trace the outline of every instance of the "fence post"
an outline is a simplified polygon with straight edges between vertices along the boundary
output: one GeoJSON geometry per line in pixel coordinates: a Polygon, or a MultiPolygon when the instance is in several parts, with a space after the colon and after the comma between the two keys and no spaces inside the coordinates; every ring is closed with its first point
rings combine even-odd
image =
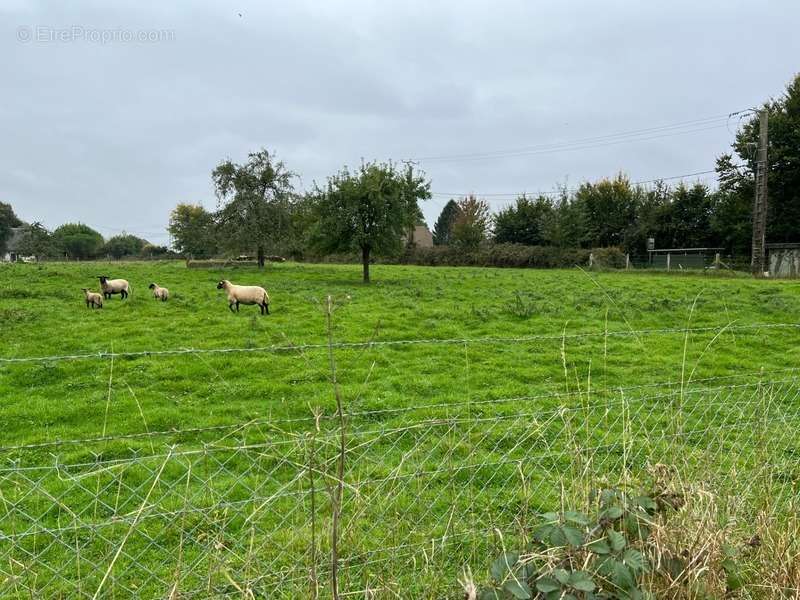
{"type": "Polygon", "coordinates": [[[590,252],[589,257],[589,267],[590,269],[593,267],[594,261],[594,257],[593,253],[590,252]]]}
{"type": "Polygon", "coordinates": [[[666,267],[668,272],[670,270],[670,266],[671,260],[670,261],[671,256],[668,252],[666,259],[666,267]]]}
{"type": "Polygon", "coordinates": [[[715,255],[714,261],[714,265],[717,270],[719,270],[721,266],[721,259],[720,254],[718,251],[715,255]]]}
{"type": "Polygon", "coordinates": [[[628,270],[629,270],[630,266],[630,257],[629,253],[626,253],[626,258],[625,269],[628,270]]]}

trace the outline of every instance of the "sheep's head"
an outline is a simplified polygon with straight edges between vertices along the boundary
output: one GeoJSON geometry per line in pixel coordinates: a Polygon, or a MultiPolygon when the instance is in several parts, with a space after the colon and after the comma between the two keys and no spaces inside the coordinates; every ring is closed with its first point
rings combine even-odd
{"type": "Polygon", "coordinates": [[[101,284],[105,284],[107,282],[108,278],[107,276],[99,276],[99,280],[101,284]]]}
{"type": "Polygon", "coordinates": [[[227,281],[228,280],[220,280],[217,285],[217,289],[221,289],[225,288],[227,281]]]}
{"type": "Polygon", "coordinates": [[[156,285],[155,283],[150,283],[148,287],[150,289],[154,289],[156,285]]]}
{"type": "Polygon", "coordinates": [[[88,288],[81,288],[81,291],[85,293],[87,293],[89,291],[88,288]]]}

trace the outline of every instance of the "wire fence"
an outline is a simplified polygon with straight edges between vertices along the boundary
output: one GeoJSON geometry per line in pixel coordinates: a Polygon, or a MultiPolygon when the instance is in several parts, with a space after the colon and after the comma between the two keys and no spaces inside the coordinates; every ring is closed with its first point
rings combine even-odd
{"type": "MultiPolygon", "coordinates": [[[[481,570],[500,548],[524,544],[540,513],[585,503],[591,489],[644,482],[654,464],[666,464],[721,498],[735,499],[739,519],[763,509],[767,498],[770,514],[779,518],[794,490],[800,453],[800,374],[791,367],[693,379],[688,371],[684,377],[629,386],[583,387],[525,395],[480,396],[464,381],[462,398],[440,402],[428,397],[412,398],[406,405],[364,409],[343,403],[341,412],[308,407],[303,415],[255,418],[231,424],[7,444],[0,448],[0,598],[263,598],[330,597],[334,585],[340,597],[435,598],[459,596],[457,578],[466,564],[481,570]]],[[[794,332],[796,324],[739,327],[738,334],[779,327],[794,332]]],[[[402,340],[391,344],[462,343],[455,340],[402,340]]],[[[697,328],[697,332],[714,335],[731,328],[697,328]]],[[[354,346],[332,343],[324,347],[331,353],[354,346]]],[[[483,343],[506,345],[521,342],[494,338],[483,343]]],[[[644,330],[626,332],[625,338],[655,334],[644,330]]],[[[662,335],[689,335],[685,330],[660,330],[662,335]]],[[[32,369],[39,358],[13,366],[32,369]]],[[[560,336],[529,336],[527,342],[560,336]]],[[[46,359],[72,361],[75,355],[46,359]]],[[[125,353],[107,353],[109,361],[125,353]]]]}

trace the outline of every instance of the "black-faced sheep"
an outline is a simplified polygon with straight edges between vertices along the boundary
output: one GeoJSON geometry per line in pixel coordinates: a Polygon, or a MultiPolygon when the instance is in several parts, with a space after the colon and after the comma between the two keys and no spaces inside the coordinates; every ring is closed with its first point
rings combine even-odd
{"type": "Polygon", "coordinates": [[[122,299],[127,298],[130,292],[130,286],[127,280],[121,279],[110,279],[106,276],[99,276],[99,279],[103,294],[106,299],[110,299],[115,294],[120,294],[122,299]]]}
{"type": "Polygon", "coordinates": [[[152,293],[154,298],[163,302],[167,301],[169,297],[169,290],[166,288],[158,286],[156,283],[152,283],[148,286],[152,293]]]}
{"type": "Polygon", "coordinates": [[[246,286],[236,285],[227,280],[222,280],[217,285],[217,289],[224,289],[227,293],[229,304],[229,309],[233,312],[239,312],[239,304],[252,305],[259,305],[261,314],[269,314],[269,305],[270,301],[269,296],[264,288],[257,286],[246,286]]]}

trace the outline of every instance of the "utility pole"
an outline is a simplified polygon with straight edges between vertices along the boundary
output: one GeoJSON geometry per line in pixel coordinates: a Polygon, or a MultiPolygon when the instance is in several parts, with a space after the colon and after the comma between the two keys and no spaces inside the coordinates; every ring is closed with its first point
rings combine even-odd
{"type": "Polygon", "coordinates": [[[753,229],[752,248],[751,271],[758,276],[762,276],[767,269],[766,258],[766,250],[765,246],[768,202],[767,197],[767,177],[768,167],[767,158],[768,136],[768,112],[763,108],[760,112],[759,125],[759,142],[757,154],[755,185],[755,193],[753,215],[753,229]]]}

